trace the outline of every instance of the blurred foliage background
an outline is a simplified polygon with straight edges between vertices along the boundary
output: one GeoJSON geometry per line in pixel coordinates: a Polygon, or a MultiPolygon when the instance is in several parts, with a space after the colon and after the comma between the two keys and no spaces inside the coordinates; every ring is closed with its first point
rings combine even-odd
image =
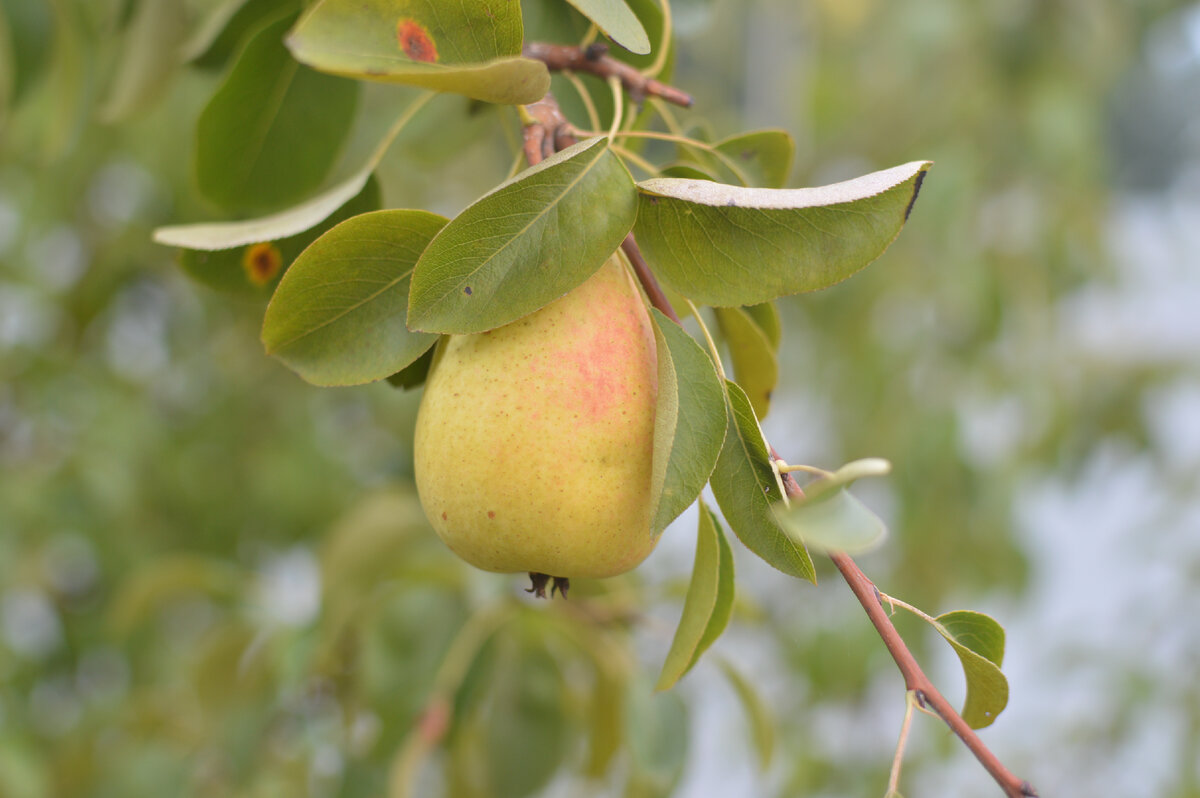
{"type": "MultiPolygon", "coordinates": [[[[650,693],[678,615],[694,544],[694,513],[677,522],[646,566],[626,578],[576,586],[570,602],[530,602],[520,579],[475,572],[450,557],[427,529],[411,491],[411,428],[419,396],[381,384],[346,390],[312,389],[261,352],[262,296],[226,297],[188,280],[172,252],[149,243],[154,226],[215,216],[197,193],[190,163],[196,120],[238,44],[233,33],[187,63],[179,56],[217,1],[0,0],[0,796],[381,795],[411,781],[420,795],[880,795],[904,705],[902,684],[861,612],[828,567],[820,588],[793,583],[739,551],[739,600],[731,630],[675,691],[650,693]],[[164,64],[152,82],[123,79],[134,55],[164,64]]],[[[884,590],[935,613],[963,606],[987,611],[1009,627],[1010,708],[983,735],[1008,765],[1050,795],[1200,796],[1200,690],[1193,677],[1200,635],[1191,607],[1200,573],[1200,135],[1200,4],[1164,0],[1084,1],[677,0],[675,83],[697,95],[695,113],[718,137],[762,125],[788,128],[799,145],[792,185],[820,185],[918,158],[936,161],[905,232],[877,264],[834,290],[784,301],[783,381],[764,429],[789,460],[831,466],[863,455],[891,458],[896,474],[863,495],[891,523],[892,539],[861,563],[884,590]]],[[[504,177],[513,160],[515,114],[441,97],[400,138],[378,172],[386,205],[453,214],[504,177]]],[[[995,796],[997,788],[938,723],[918,721],[903,784],[905,795],[995,796]]],[[[366,86],[345,163],[356,164],[410,91],[366,86]]],[[[952,653],[899,618],[912,644],[951,697],[962,691],[952,653]]],[[[528,16],[564,12],[546,2],[526,2],[528,16]]]]}

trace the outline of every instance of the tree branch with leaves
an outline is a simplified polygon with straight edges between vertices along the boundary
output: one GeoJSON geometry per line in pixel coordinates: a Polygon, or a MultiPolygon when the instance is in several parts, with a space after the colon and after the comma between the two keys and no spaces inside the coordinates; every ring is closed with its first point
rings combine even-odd
{"type": "MultiPolygon", "coordinates": [[[[566,590],[569,578],[614,576],[635,567],[684,509],[700,506],[695,563],[680,622],[656,686],[673,687],[720,635],[731,617],[735,584],[727,526],[742,545],[782,573],[815,583],[811,551],[828,554],[862,605],[905,678],[908,708],[889,791],[895,793],[912,707],[932,709],[957,734],[1009,796],[1036,795],[989,751],[973,730],[990,724],[1007,702],[1001,627],[982,613],[952,612],[934,618],[878,592],[848,555],[879,544],[884,524],[847,489],[858,479],[886,474],[887,462],[861,459],[834,471],[786,464],[766,442],[759,424],[773,402],[783,328],[774,303],[782,297],[829,287],[857,273],[886,250],[907,221],[930,163],[919,160],[819,188],[785,188],[795,147],[784,130],[747,131],[713,142],[687,133],[668,105],[691,107],[692,96],[670,85],[667,71],[674,46],[669,5],[575,2],[559,42],[527,41],[518,3],[476,0],[425,12],[420,5],[319,0],[302,13],[266,20],[199,118],[197,149],[201,191],[232,214],[258,218],[161,228],[155,239],[181,248],[184,268],[211,286],[270,296],[261,328],[265,349],[314,386],[348,386],[387,379],[406,389],[426,384],[416,435],[417,486],[429,521],[454,552],[486,571],[530,571],[536,592],[566,590]],[[424,210],[384,208],[375,173],[395,138],[442,93],[516,108],[527,166],[449,219],[424,210]],[[358,100],[358,83],[337,78],[395,83],[427,90],[404,108],[361,167],[339,182],[321,187],[350,128],[344,118],[358,100]],[[924,675],[883,608],[912,610],[948,640],[962,661],[969,693],[960,715],[924,675]],[[561,75],[585,118],[572,122],[550,92],[552,72],[561,75]],[[314,118],[302,149],[287,121],[314,118]],[[676,305],[693,319],[701,341],[684,329],[676,305]],[[339,114],[312,114],[321,102],[338,104],[339,114]],[[709,486],[721,516],[700,496],[709,486]],[[813,475],[802,490],[793,473],[813,475]],[[718,341],[729,351],[730,379],[718,341]]],[[[491,623],[462,647],[393,771],[400,795],[409,789],[424,755],[464,722],[450,709],[473,664],[503,627],[491,623]]]]}

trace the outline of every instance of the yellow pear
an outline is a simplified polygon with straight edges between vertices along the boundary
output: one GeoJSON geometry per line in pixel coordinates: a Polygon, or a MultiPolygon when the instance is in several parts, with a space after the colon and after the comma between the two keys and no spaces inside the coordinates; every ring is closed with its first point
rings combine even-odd
{"type": "Polygon", "coordinates": [[[641,562],[654,547],[650,532],[651,477],[657,382],[656,348],[651,322],[637,284],[619,254],[615,254],[592,277],[570,293],[525,318],[486,333],[446,337],[439,346],[424,391],[415,429],[414,462],[417,488],[423,508],[439,536],[459,556],[476,567],[493,572],[528,572],[556,577],[608,577],[628,571],[641,562]]]}

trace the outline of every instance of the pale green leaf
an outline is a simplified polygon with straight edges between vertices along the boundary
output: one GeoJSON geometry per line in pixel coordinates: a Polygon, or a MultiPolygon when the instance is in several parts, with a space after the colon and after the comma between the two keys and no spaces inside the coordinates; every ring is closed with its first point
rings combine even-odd
{"type": "Polygon", "coordinates": [[[777,308],[773,302],[768,302],[755,305],[746,306],[742,308],[766,336],[772,347],[773,351],[778,351],[782,338],[782,325],[777,308]]]}
{"type": "Polygon", "coordinates": [[[639,182],[639,209],[635,232],[646,257],[661,279],[695,302],[716,306],[757,304],[786,295],[828,287],[850,276],[879,256],[900,232],[930,162],[914,162],[841,183],[817,188],[795,189],[742,188],[700,180],[660,178],[639,182]]]}
{"type": "Polygon", "coordinates": [[[713,514],[701,500],[696,549],[691,579],[682,614],[656,686],[659,691],[669,689],[693,666],[700,656],[723,631],[729,620],[733,597],[732,553],[713,514]]]}
{"type": "Polygon", "coordinates": [[[483,754],[490,794],[497,798],[523,798],[542,788],[556,772],[565,757],[571,737],[564,710],[568,702],[562,673],[549,652],[543,647],[530,647],[522,651],[519,659],[504,664],[488,697],[483,754]]]}
{"type": "Polygon", "coordinates": [[[549,88],[549,73],[543,63],[519,56],[523,38],[519,4],[505,0],[446,3],[435,0],[321,0],[308,11],[288,37],[288,45],[297,60],[322,71],[350,77],[399,83],[463,94],[482,101],[513,104],[528,103],[541,99],[549,88]]]}
{"type": "Polygon", "coordinates": [[[967,685],[966,699],[961,714],[964,720],[974,729],[983,728],[991,724],[1007,705],[1009,688],[1007,681],[1000,669],[1003,660],[1005,637],[1003,627],[990,617],[982,613],[967,611],[954,611],[937,617],[934,627],[953,647],[961,662],[967,685]]]}
{"type": "Polygon", "coordinates": [[[651,44],[645,30],[637,17],[623,0],[568,0],[568,2],[593,22],[604,33],[615,42],[635,54],[648,54],[651,50],[651,44]]]}
{"type": "MultiPolygon", "coordinates": [[[[379,209],[381,200],[378,182],[371,178],[358,193],[314,225],[284,238],[257,238],[254,242],[220,250],[184,249],[180,254],[180,266],[193,278],[203,284],[220,291],[258,296],[266,299],[287,269],[300,253],[321,235],[339,223],[354,216],[379,209]],[[254,267],[255,257],[277,258],[278,268],[270,275],[254,267]]],[[[286,228],[263,225],[257,228],[260,233],[267,234],[286,228]]],[[[200,231],[188,229],[187,235],[191,236],[200,231]]],[[[188,226],[199,229],[205,225],[188,226]]],[[[160,232],[170,230],[164,227],[160,232]]]]}
{"type": "Polygon", "coordinates": [[[775,505],[777,519],[787,534],[811,550],[830,552],[862,553],[876,547],[886,536],[886,527],[880,518],[847,490],[839,489],[816,500],[792,498],[790,506],[775,505]]]}
{"type": "Polygon", "coordinates": [[[658,356],[659,391],[655,419],[655,436],[652,475],[654,503],[651,528],[652,535],[657,536],[698,496],[711,475],[726,433],[724,393],[721,382],[708,355],[683,329],[652,308],[658,356]]]}
{"type": "Polygon", "coordinates": [[[427,332],[472,333],[493,329],[532,313],[584,282],[617,250],[633,223],[636,212],[636,195],[629,172],[600,137],[578,143],[517,175],[472,204],[441,231],[421,257],[414,272],[409,307],[410,326],[427,332]]]}
{"type": "Polygon", "coordinates": [[[291,18],[284,18],[264,27],[248,43],[198,119],[195,164],[199,189],[208,199],[232,211],[256,211],[294,202],[317,188],[331,168],[352,123],[358,95],[358,85],[304,68],[292,59],[281,41],[291,18]]]}
{"type": "Polygon", "coordinates": [[[409,331],[404,322],[412,268],[423,249],[447,221],[441,216],[420,210],[384,210],[357,216],[336,226],[305,250],[285,275],[268,306],[264,320],[262,338],[267,350],[307,380],[316,385],[345,385],[365,383],[390,376],[420,357],[436,340],[437,336],[409,331]]]}
{"type": "Polygon", "coordinates": [[[765,418],[770,408],[770,400],[778,380],[778,365],[774,347],[766,334],[743,308],[715,308],[717,321],[730,353],[735,381],[745,390],[758,419],[765,418]]]}
{"type": "Polygon", "coordinates": [[[824,477],[812,481],[805,485],[803,498],[792,498],[788,504],[776,503],[774,507],[779,524],[790,536],[804,544],[807,548],[827,552],[861,553],[876,547],[886,536],[886,527],[882,520],[846,489],[856,480],[870,476],[881,476],[891,472],[891,464],[882,458],[866,458],[849,463],[824,477]]]}
{"type": "Polygon", "coordinates": [[[590,704],[590,710],[587,714],[589,730],[588,753],[584,773],[591,778],[603,777],[620,748],[625,736],[624,695],[628,679],[625,670],[613,666],[612,657],[597,656],[592,659],[596,670],[590,704]]]}
{"type": "Polygon", "coordinates": [[[235,596],[241,588],[242,577],[239,571],[226,562],[214,558],[182,554],[158,558],[126,578],[108,603],[107,620],[114,632],[123,637],[133,632],[137,626],[146,621],[170,602],[198,595],[226,599],[235,596]]]}
{"type": "Polygon", "coordinates": [[[221,0],[207,8],[202,18],[193,23],[190,34],[180,47],[180,60],[202,67],[217,67],[223,65],[235,52],[244,39],[267,20],[278,18],[281,13],[300,11],[301,0],[221,0]]]}
{"type": "Polygon", "coordinates": [[[393,140],[433,94],[427,94],[413,101],[382,138],[366,162],[352,175],[304,202],[282,211],[255,219],[230,222],[214,222],[160,227],[154,231],[153,238],[157,243],[195,250],[223,250],[265,241],[272,241],[297,235],[318,225],[363,190],[393,140]]]}
{"type": "Polygon", "coordinates": [[[687,707],[677,691],[651,692],[649,686],[638,685],[627,694],[627,732],[632,768],[630,793],[636,795],[665,796],[671,793],[682,775],[688,749],[688,722],[687,707]]]}
{"type": "Polygon", "coordinates": [[[779,189],[785,185],[790,174],[794,152],[794,142],[790,134],[782,130],[772,129],[744,133],[729,137],[717,143],[714,148],[720,155],[716,157],[725,168],[733,172],[743,185],[779,189]]]}
{"type": "Polygon", "coordinates": [[[723,447],[710,481],[711,487],[727,523],[744,545],[769,564],[783,572],[815,583],[815,573],[811,558],[803,546],[785,533],[773,512],[772,505],[783,498],[782,484],[772,466],[769,452],[748,398],[736,383],[726,381],[729,414],[727,431],[723,447]]]}
{"type": "Polygon", "coordinates": [[[101,120],[110,123],[122,120],[145,108],[165,90],[174,76],[179,62],[178,47],[184,36],[186,23],[186,11],[181,0],[141,0],[124,35],[115,75],[105,100],[98,111],[101,120]]]}
{"type": "Polygon", "coordinates": [[[734,689],[750,726],[751,737],[761,770],[766,770],[770,764],[775,745],[776,731],[775,721],[769,708],[758,689],[729,661],[723,657],[716,660],[734,689]]]}

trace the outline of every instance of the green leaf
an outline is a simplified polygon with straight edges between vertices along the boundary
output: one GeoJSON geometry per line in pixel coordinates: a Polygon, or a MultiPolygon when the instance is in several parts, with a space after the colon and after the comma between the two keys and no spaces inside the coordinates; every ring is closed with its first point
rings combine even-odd
{"type": "Polygon", "coordinates": [[[495,328],[532,313],[588,279],[616,250],[632,225],[637,210],[630,173],[600,137],[579,143],[522,172],[472,204],[441,231],[421,257],[414,272],[409,307],[410,326],[429,332],[472,334],[495,328]]]}
{"type": "Polygon", "coordinates": [[[769,708],[763,700],[760,691],[730,662],[722,656],[717,662],[733,688],[745,713],[750,726],[752,743],[758,756],[760,770],[766,770],[770,763],[775,745],[775,723],[769,708]]]}
{"type": "Polygon", "coordinates": [[[743,308],[715,308],[717,321],[730,352],[734,376],[739,385],[744,389],[758,418],[765,418],[769,410],[771,396],[777,384],[778,376],[778,365],[774,347],[766,334],[743,308]]]}
{"type": "Polygon", "coordinates": [[[975,730],[991,725],[1007,705],[1008,695],[1008,683],[1000,669],[1004,655],[1005,635],[1003,627],[987,614],[970,611],[953,611],[937,617],[933,627],[954,647],[962,665],[967,685],[966,698],[961,716],[975,730]]]}
{"type": "Polygon", "coordinates": [[[0,130],[4,129],[10,106],[15,95],[17,86],[16,59],[16,49],[4,6],[0,4],[0,130]]]}
{"type": "Polygon", "coordinates": [[[252,211],[281,206],[317,189],[333,164],[352,123],[358,95],[358,85],[309,70],[296,63],[281,42],[290,21],[290,17],[269,24],[252,37],[198,119],[195,164],[198,186],[205,196],[222,207],[237,211],[252,211]]]}
{"type": "Polygon", "coordinates": [[[566,754],[570,731],[563,710],[567,703],[564,680],[557,664],[544,648],[530,646],[519,659],[503,669],[490,696],[483,755],[486,763],[491,794],[498,798],[523,798],[542,788],[559,768],[566,754]]]}
{"type": "Polygon", "coordinates": [[[746,312],[758,327],[766,336],[772,347],[773,351],[778,351],[782,338],[782,325],[778,311],[773,302],[768,302],[755,305],[745,306],[741,309],[746,312]]]}
{"type": "Polygon", "coordinates": [[[639,207],[635,232],[645,255],[662,280],[695,302],[716,306],[757,304],[786,295],[828,287],[850,276],[880,255],[898,234],[905,221],[930,162],[922,160],[825,187],[801,189],[742,188],[698,180],[660,178],[639,182],[639,207]]]}
{"type": "MultiPolygon", "coordinates": [[[[300,204],[274,214],[255,219],[241,221],[192,224],[160,227],[154,231],[153,238],[157,243],[197,250],[222,250],[265,241],[272,241],[292,236],[315,227],[361,192],[397,135],[433,95],[426,94],[411,103],[382,138],[369,158],[357,171],[342,181],[300,204]]],[[[375,210],[378,204],[364,210],[375,210]]]]}
{"type": "MultiPolygon", "coordinates": [[[[284,238],[270,239],[259,238],[231,248],[213,251],[185,249],[180,253],[180,265],[192,278],[219,291],[254,295],[266,298],[278,283],[287,269],[300,253],[321,235],[339,223],[354,216],[378,209],[381,203],[378,181],[371,179],[359,191],[332,214],[322,218],[316,225],[284,238]],[[277,258],[278,267],[272,275],[255,266],[256,258],[277,258]]],[[[199,227],[220,228],[222,225],[194,225],[174,228],[160,228],[155,237],[161,242],[169,238],[172,230],[184,231],[176,240],[187,240],[197,234],[204,235],[199,227]]],[[[257,228],[261,235],[288,229],[279,225],[261,224],[257,228]]]]}
{"type": "Polygon", "coordinates": [[[803,498],[792,498],[787,506],[781,502],[774,505],[777,519],[787,534],[810,549],[826,552],[838,551],[856,554],[872,549],[884,539],[887,530],[882,520],[845,488],[856,480],[868,476],[881,476],[890,472],[890,462],[877,458],[869,458],[849,463],[826,477],[815,480],[804,486],[805,494],[803,498]]]}
{"type": "Polygon", "coordinates": [[[481,101],[511,104],[531,103],[543,97],[549,87],[549,73],[542,62],[520,57],[523,36],[519,4],[508,0],[476,0],[451,4],[436,0],[321,0],[301,19],[287,40],[295,59],[322,71],[354,78],[400,83],[462,94],[481,101]]]}
{"type": "Polygon", "coordinates": [[[707,354],[684,330],[656,309],[651,309],[655,327],[659,390],[655,421],[655,434],[652,476],[654,507],[652,514],[651,534],[657,536],[696,499],[711,475],[726,433],[724,394],[719,376],[707,354]]]}
{"type": "Polygon", "coordinates": [[[432,237],[446,224],[444,217],[421,210],[383,210],[357,216],[334,227],[304,251],[281,281],[265,313],[262,336],[266,349],[312,384],[327,386],[361,384],[390,376],[414,361],[436,341],[437,335],[410,332],[405,324],[408,291],[413,266],[432,237]]]}
{"type": "Polygon", "coordinates": [[[664,177],[700,180],[706,180],[715,182],[716,178],[710,173],[695,165],[681,162],[676,162],[665,166],[659,171],[659,176],[664,177]]]}
{"type": "Polygon", "coordinates": [[[221,0],[206,11],[203,17],[192,26],[192,31],[180,49],[180,57],[183,62],[192,62],[201,67],[213,67],[222,65],[231,57],[248,34],[269,19],[275,19],[286,10],[296,12],[299,8],[299,0],[221,0]]]}
{"type": "Polygon", "coordinates": [[[729,416],[728,427],[723,447],[710,481],[711,487],[723,514],[730,527],[745,546],[769,564],[787,574],[815,583],[815,572],[811,558],[802,545],[791,538],[779,524],[771,506],[783,496],[782,485],[771,463],[768,450],[749,400],[738,385],[726,380],[729,416]]]}
{"type": "Polygon", "coordinates": [[[412,390],[424,384],[426,380],[431,367],[436,346],[430,347],[427,351],[410,364],[398,372],[387,377],[387,381],[392,385],[405,391],[412,390]]]}
{"type": "Polygon", "coordinates": [[[170,602],[199,594],[212,597],[229,598],[240,592],[242,578],[240,573],[226,562],[215,558],[192,555],[177,555],[157,558],[125,579],[108,605],[108,621],[115,633],[123,638],[170,602]]]}
{"type": "Polygon", "coordinates": [[[568,2],[589,19],[606,35],[619,45],[636,54],[648,54],[651,50],[651,44],[645,30],[637,17],[623,0],[568,0],[568,2]]]}
{"type": "Polygon", "coordinates": [[[161,95],[169,84],[179,63],[177,50],[185,32],[186,11],[181,0],[140,0],[128,29],[124,34],[116,73],[105,100],[98,112],[101,120],[110,123],[122,120],[145,108],[161,95]]]}
{"type": "Polygon", "coordinates": [[[594,657],[593,660],[596,672],[590,704],[590,710],[587,715],[590,734],[587,759],[583,771],[589,778],[598,779],[606,773],[624,739],[624,697],[627,680],[626,672],[607,661],[613,658],[594,657]]]}
{"type": "Polygon", "coordinates": [[[790,507],[775,506],[778,521],[787,534],[810,549],[824,552],[839,551],[856,554],[875,548],[886,536],[886,527],[880,518],[847,490],[841,489],[814,502],[792,498],[790,507]]]}
{"type": "Polygon", "coordinates": [[[785,185],[790,175],[794,153],[794,142],[790,134],[783,130],[771,129],[744,133],[729,137],[716,144],[715,149],[725,157],[719,159],[722,165],[733,172],[744,185],[779,189],[785,185]]]}
{"type": "Polygon", "coordinates": [[[627,734],[631,756],[632,771],[629,795],[665,796],[671,793],[682,775],[688,748],[688,723],[687,708],[677,691],[653,693],[647,686],[638,685],[627,693],[627,734]]]}
{"type": "Polygon", "coordinates": [[[659,691],[669,689],[694,666],[702,654],[723,631],[729,621],[733,600],[733,575],[732,552],[712,511],[701,500],[696,551],[692,575],[681,618],[656,686],[659,691]]]}

